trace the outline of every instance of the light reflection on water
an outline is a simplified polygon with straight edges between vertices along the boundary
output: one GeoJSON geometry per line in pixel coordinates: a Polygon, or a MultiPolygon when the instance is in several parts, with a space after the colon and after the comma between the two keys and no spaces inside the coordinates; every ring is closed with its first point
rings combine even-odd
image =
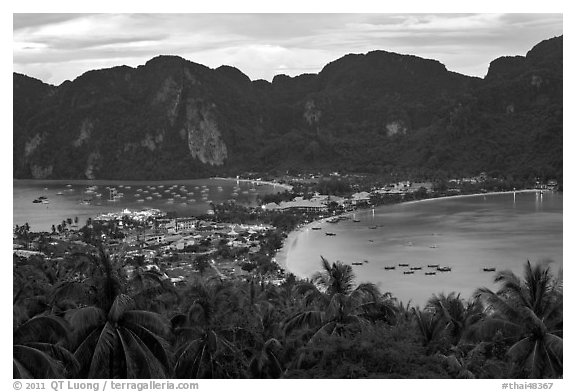
{"type": "Polygon", "coordinates": [[[535,193],[499,194],[425,201],[414,203],[407,203],[356,212],[356,218],[362,222],[343,221],[337,224],[322,223],[317,225],[324,230],[313,231],[307,228],[292,236],[279,256],[280,260],[285,259],[289,270],[301,277],[310,276],[319,269],[321,255],[332,261],[338,260],[349,264],[367,259],[369,263],[353,267],[357,277],[357,283],[369,281],[377,284],[382,291],[389,291],[405,302],[409,300],[422,306],[433,293],[457,291],[467,299],[476,288],[484,286],[495,289],[492,280],[495,273],[482,271],[482,267],[495,267],[499,270],[509,269],[520,275],[526,260],[536,261],[544,259],[553,259],[552,270],[556,273],[562,265],[562,194],[549,192],[542,195],[535,193]],[[452,272],[426,276],[423,272],[432,270],[427,264],[438,264],[452,267],[452,272]],[[399,263],[408,263],[412,266],[423,266],[422,270],[410,275],[404,275],[399,263]],[[336,237],[325,236],[324,231],[336,232],[336,237]],[[384,266],[396,265],[396,270],[383,270],[384,266]],[[379,226],[374,230],[368,227],[379,226]]]}

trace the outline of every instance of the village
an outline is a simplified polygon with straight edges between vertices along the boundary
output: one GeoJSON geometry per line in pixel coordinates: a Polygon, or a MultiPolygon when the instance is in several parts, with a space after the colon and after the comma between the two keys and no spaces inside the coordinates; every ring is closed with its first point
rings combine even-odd
{"type": "MultiPolygon", "coordinates": [[[[206,215],[179,217],[157,209],[123,210],[95,216],[80,227],[77,219],[67,218],[49,233],[32,233],[26,225],[15,227],[13,238],[15,259],[27,259],[34,256],[56,263],[91,246],[103,246],[113,255],[123,260],[125,272],[130,275],[137,269],[156,272],[164,280],[174,285],[185,284],[198,278],[247,279],[256,276],[263,281],[280,285],[286,278],[286,272],[276,261],[275,257],[288,233],[303,225],[321,219],[337,216],[360,209],[411,200],[478,192],[510,190],[511,184],[487,178],[484,172],[475,177],[455,179],[441,185],[430,182],[399,181],[379,186],[372,184],[359,185],[346,183],[337,172],[320,180],[313,176],[274,180],[289,181],[290,187],[283,193],[264,195],[258,207],[246,207],[232,202],[214,206],[206,215]]],[[[554,180],[544,183],[537,182],[532,188],[552,191],[558,188],[554,180]]]]}

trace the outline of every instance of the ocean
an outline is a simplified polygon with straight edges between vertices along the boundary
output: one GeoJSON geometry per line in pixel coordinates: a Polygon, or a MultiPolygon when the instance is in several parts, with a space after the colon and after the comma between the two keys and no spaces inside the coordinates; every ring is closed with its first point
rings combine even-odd
{"type": "Polygon", "coordinates": [[[380,207],[373,210],[357,211],[350,219],[334,224],[323,222],[310,224],[292,233],[277,256],[278,261],[298,277],[310,277],[320,269],[321,255],[331,261],[340,261],[352,265],[357,283],[370,282],[377,284],[382,292],[390,292],[401,301],[423,306],[432,294],[455,292],[468,299],[478,287],[498,288],[492,281],[497,271],[508,269],[521,275],[526,261],[552,260],[551,268],[556,274],[562,268],[563,258],[562,246],[563,224],[562,214],[563,210],[562,193],[517,192],[516,194],[493,194],[425,200],[380,207]],[[451,272],[441,272],[429,266],[436,264],[452,268],[451,272]],[[412,274],[403,274],[412,267],[423,267],[412,274]],[[484,272],[484,268],[496,267],[496,272],[484,272]],[[385,270],[385,266],[395,266],[395,270],[385,270]],[[335,236],[327,236],[325,232],[333,232],[335,236]],[[397,264],[410,264],[402,268],[397,264]],[[437,272],[426,276],[425,272],[437,272]]]}
{"type": "Polygon", "coordinates": [[[50,231],[53,224],[57,225],[66,219],[78,217],[79,224],[83,225],[87,219],[106,212],[118,212],[126,208],[131,209],[156,208],[165,211],[174,211],[180,216],[188,216],[204,214],[210,209],[210,202],[219,203],[231,200],[247,205],[257,205],[257,196],[284,191],[283,186],[239,180],[215,179],[196,179],[192,180],[150,181],[60,180],[13,180],[13,224],[23,225],[27,222],[33,231],[50,231]],[[116,194],[124,194],[114,201],[110,201],[112,193],[109,188],[115,188],[116,194]],[[32,203],[41,196],[47,197],[48,203],[32,203]],[[91,200],[89,204],[83,204],[81,200],[91,200]],[[93,186],[93,193],[86,189],[93,186]]]}

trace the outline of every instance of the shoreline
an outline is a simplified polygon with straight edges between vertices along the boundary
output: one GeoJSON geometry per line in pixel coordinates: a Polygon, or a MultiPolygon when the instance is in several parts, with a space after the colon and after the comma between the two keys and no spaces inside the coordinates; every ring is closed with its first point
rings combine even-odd
{"type": "Polygon", "coordinates": [[[211,177],[208,179],[221,180],[231,181],[244,182],[257,183],[257,184],[274,186],[275,187],[279,187],[283,188],[287,190],[292,190],[293,186],[287,184],[283,184],[276,182],[272,181],[256,180],[237,178],[227,177],[211,177]]]}
{"type": "MultiPolygon", "coordinates": [[[[274,256],[275,262],[288,273],[296,274],[289,270],[287,263],[289,248],[291,248],[296,240],[300,232],[313,226],[322,223],[327,219],[339,216],[345,216],[353,214],[357,211],[367,210],[370,208],[366,208],[362,209],[359,209],[352,212],[344,212],[340,214],[316,220],[301,226],[290,232],[283,242],[282,248],[279,249],[274,256]]],[[[541,190],[535,189],[521,189],[523,190],[479,193],[461,195],[447,196],[408,201],[386,205],[377,206],[377,208],[393,205],[399,205],[403,204],[408,205],[427,201],[442,200],[453,198],[478,197],[476,196],[497,195],[504,194],[525,193],[538,192],[541,190]]]]}

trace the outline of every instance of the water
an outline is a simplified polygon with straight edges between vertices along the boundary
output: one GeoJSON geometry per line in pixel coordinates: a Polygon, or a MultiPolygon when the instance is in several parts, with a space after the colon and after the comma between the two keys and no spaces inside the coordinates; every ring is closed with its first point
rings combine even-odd
{"type": "Polygon", "coordinates": [[[499,194],[442,199],[400,204],[355,212],[354,217],[361,222],[343,221],[337,224],[323,223],[310,225],[290,235],[285,247],[278,256],[296,276],[308,277],[320,269],[320,255],[331,261],[339,260],[348,264],[363,262],[360,266],[352,265],[357,278],[356,283],[373,282],[384,292],[390,291],[398,299],[422,306],[435,293],[461,292],[463,298],[469,298],[477,287],[498,288],[493,283],[494,272],[484,272],[482,267],[494,267],[498,270],[509,269],[520,275],[527,259],[533,262],[543,259],[553,259],[552,270],[556,273],[562,265],[562,194],[549,192],[543,194],[531,193],[499,194]],[[423,273],[435,270],[427,264],[436,264],[452,267],[452,271],[428,276],[423,273]],[[398,267],[399,262],[423,267],[412,275],[402,274],[408,267],[398,267]],[[384,266],[396,266],[396,270],[384,270],[384,266]],[[333,232],[337,236],[325,236],[326,231],[333,232]],[[323,230],[310,230],[320,226],[323,230]]]}
{"type": "Polygon", "coordinates": [[[200,179],[198,180],[149,181],[114,181],[98,180],[90,181],[50,180],[13,180],[13,224],[21,225],[28,222],[32,231],[50,231],[53,224],[57,225],[66,219],[78,217],[80,226],[84,224],[87,218],[108,212],[118,212],[126,208],[131,209],[156,208],[165,211],[174,211],[180,216],[188,216],[204,214],[211,208],[209,202],[221,203],[231,199],[246,205],[256,205],[256,196],[283,191],[283,187],[265,184],[257,185],[247,181],[241,181],[218,179],[200,179]],[[125,195],[116,201],[110,201],[110,192],[106,187],[114,187],[118,193],[125,195]],[[40,195],[49,199],[49,204],[33,203],[40,195]],[[87,186],[96,186],[94,193],[86,193],[87,186]],[[92,199],[91,204],[81,204],[82,199],[92,199]],[[96,197],[99,192],[102,197],[96,197]]]}

